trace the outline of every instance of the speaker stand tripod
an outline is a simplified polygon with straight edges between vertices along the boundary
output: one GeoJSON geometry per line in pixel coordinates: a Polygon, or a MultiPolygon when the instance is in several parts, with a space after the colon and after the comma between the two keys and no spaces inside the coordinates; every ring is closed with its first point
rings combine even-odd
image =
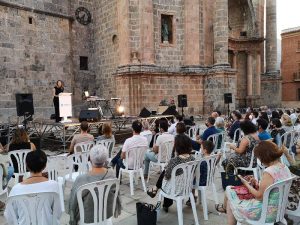
{"type": "Polygon", "coordinates": [[[230,103],[227,103],[227,108],[228,118],[231,116],[229,115],[230,113],[230,103]]]}

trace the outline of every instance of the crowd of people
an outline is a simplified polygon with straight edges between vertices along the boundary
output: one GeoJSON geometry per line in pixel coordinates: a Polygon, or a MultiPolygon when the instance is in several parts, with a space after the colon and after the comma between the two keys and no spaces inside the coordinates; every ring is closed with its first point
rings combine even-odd
{"type": "MultiPolygon", "coordinates": [[[[183,117],[178,115],[172,123],[165,119],[157,120],[154,127],[150,127],[147,121],[134,121],[131,126],[133,135],[125,141],[120,150],[108,164],[109,157],[104,146],[96,145],[89,151],[89,160],[92,168],[85,174],[78,176],[72,186],[67,212],[70,216],[70,224],[77,224],[80,219],[76,193],[77,189],[82,185],[96,181],[114,178],[119,178],[119,172],[121,168],[125,168],[124,162],[126,158],[128,169],[132,169],[135,159],[133,148],[139,146],[147,146],[148,150],[141,161],[144,166],[144,178],[148,179],[150,162],[157,162],[159,153],[167,151],[163,144],[167,142],[173,142],[172,155],[160,175],[154,188],[149,187],[147,194],[154,199],[160,189],[166,193],[170,192],[171,186],[170,180],[173,168],[177,165],[195,160],[195,152],[200,152],[197,157],[205,158],[217,153],[225,154],[223,150],[219,153],[213,150],[218,149],[226,149],[221,146],[225,139],[214,143],[210,136],[217,134],[224,134],[224,138],[231,141],[226,151],[226,159],[219,157],[218,161],[225,169],[230,164],[236,167],[248,167],[253,159],[253,168],[258,166],[258,159],[265,169],[259,181],[250,175],[239,177],[253,197],[252,199],[240,201],[234,189],[227,190],[224,199],[224,203],[216,205],[216,210],[222,213],[227,213],[227,224],[232,225],[242,218],[257,220],[262,210],[262,199],[264,191],[271,185],[292,176],[289,169],[294,173],[298,173],[300,165],[300,139],[291,146],[282,146],[282,135],[293,130],[297,129],[299,110],[270,110],[265,106],[256,111],[250,108],[243,114],[236,110],[231,113],[228,119],[218,111],[213,112],[205,121],[206,129],[200,131],[193,137],[189,136],[188,127],[184,122],[183,117]],[[281,160],[283,155],[287,158],[287,165],[281,160]]],[[[17,129],[10,143],[6,146],[1,146],[1,151],[13,151],[21,149],[30,149],[26,159],[27,168],[30,173],[30,177],[22,179],[11,190],[9,196],[13,196],[33,192],[45,192],[50,191],[59,193],[57,182],[48,180],[43,173],[47,163],[47,155],[42,151],[36,149],[33,143],[31,143],[24,129],[17,129]]],[[[89,127],[87,122],[81,122],[81,133],[74,136],[69,149],[69,155],[73,155],[75,145],[82,142],[108,140],[114,140],[111,124],[104,124],[96,138],[89,133],[89,127]]],[[[300,191],[300,177],[294,181],[290,191],[288,208],[295,211],[299,207],[300,191]]],[[[93,201],[92,196],[87,194],[84,203],[85,218],[94,219],[93,201]]],[[[207,174],[207,165],[204,161],[200,166],[200,177],[199,186],[206,186],[207,174]]],[[[107,217],[120,215],[122,206],[121,207],[120,195],[117,200],[117,207],[113,213],[112,205],[108,203],[107,217]]],[[[5,178],[9,180],[18,170],[16,159],[12,158],[12,162],[7,169],[8,174],[5,178]]],[[[43,215],[46,220],[52,213],[59,220],[62,211],[57,201],[56,211],[52,212],[50,208],[43,215]]],[[[176,174],[176,190],[179,194],[182,190],[182,171],[178,170],[176,174]]],[[[273,222],[278,205],[272,204],[267,220],[273,222]]],[[[165,198],[162,206],[166,213],[173,202],[171,199],[165,198]]],[[[276,190],[269,195],[273,202],[279,199],[276,190]]],[[[10,217],[7,211],[5,215],[8,221],[10,217]]],[[[185,204],[191,206],[190,199],[185,204]]],[[[196,202],[197,197],[193,189],[196,202]]],[[[5,207],[3,202],[0,207],[5,207]]],[[[88,219],[84,222],[92,222],[88,219]]]]}

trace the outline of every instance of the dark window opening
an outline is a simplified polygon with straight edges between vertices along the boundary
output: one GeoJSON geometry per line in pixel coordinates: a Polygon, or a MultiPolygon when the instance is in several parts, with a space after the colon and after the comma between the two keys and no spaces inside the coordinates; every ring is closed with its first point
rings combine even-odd
{"type": "Polygon", "coordinates": [[[298,94],[297,92],[298,96],[297,97],[299,98],[297,98],[299,102],[300,100],[300,88],[298,88],[298,94]]]}
{"type": "Polygon", "coordinates": [[[247,32],[246,31],[242,31],[241,33],[240,31],[240,36],[242,37],[246,37],[247,36],[247,32]]]}
{"type": "Polygon", "coordinates": [[[173,21],[173,15],[166,15],[162,14],[161,17],[161,42],[164,43],[168,43],[173,44],[174,40],[174,36],[173,21]]]}
{"type": "Polygon", "coordinates": [[[34,18],[30,17],[28,19],[29,24],[33,24],[33,19],[34,18]]]}
{"type": "Polygon", "coordinates": [[[88,70],[88,57],[84,56],[80,56],[80,70],[88,70]]]}

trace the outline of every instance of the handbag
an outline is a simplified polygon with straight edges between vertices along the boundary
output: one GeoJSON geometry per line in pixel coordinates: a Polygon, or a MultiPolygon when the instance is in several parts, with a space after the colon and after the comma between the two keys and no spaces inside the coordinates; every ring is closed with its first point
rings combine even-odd
{"type": "Polygon", "coordinates": [[[241,186],[242,184],[241,180],[238,178],[237,174],[237,170],[235,166],[231,163],[229,163],[226,165],[225,172],[221,172],[221,176],[222,184],[223,189],[226,190],[226,187],[229,186],[241,186]],[[234,171],[231,175],[229,172],[230,165],[232,168],[233,166],[233,171],[234,171]]]}
{"type": "Polygon", "coordinates": [[[242,186],[235,186],[231,188],[236,192],[236,193],[239,199],[242,200],[246,200],[253,199],[255,198],[253,194],[249,192],[248,188],[244,185],[240,185],[242,186]]]}
{"type": "Polygon", "coordinates": [[[160,208],[160,202],[157,203],[156,206],[155,206],[151,204],[141,202],[137,202],[136,204],[137,216],[137,225],[156,225],[157,219],[157,212],[160,208]]]}

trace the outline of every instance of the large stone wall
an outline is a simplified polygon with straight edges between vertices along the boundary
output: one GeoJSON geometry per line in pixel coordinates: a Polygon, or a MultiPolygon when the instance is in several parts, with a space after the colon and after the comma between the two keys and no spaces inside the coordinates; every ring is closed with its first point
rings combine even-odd
{"type": "Polygon", "coordinates": [[[65,81],[66,89],[70,91],[72,77],[70,52],[71,48],[69,28],[70,24],[70,19],[33,13],[25,10],[8,7],[0,5],[0,73],[2,80],[0,98],[0,120],[5,121],[8,116],[16,115],[15,104],[15,93],[33,93],[34,104],[36,113],[47,117],[54,112],[52,105],[52,90],[56,80],[61,79],[65,81]],[[32,17],[33,24],[29,24],[29,17],[32,17]]]}
{"type": "Polygon", "coordinates": [[[109,98],[115,96],[115,88],[116,90],[114,75],[119,64],[119,41],[120,39],[118,31],[118,23],[117,4],[117,0],[103,0],[101,1],[97,1],[96,5],[96,9],[94,15],[94,27],[95,36],[94,34],[95,48],[94,52],[95,56],[95,62],[97,85],[97,94],[102,97],[109,98]]]}

